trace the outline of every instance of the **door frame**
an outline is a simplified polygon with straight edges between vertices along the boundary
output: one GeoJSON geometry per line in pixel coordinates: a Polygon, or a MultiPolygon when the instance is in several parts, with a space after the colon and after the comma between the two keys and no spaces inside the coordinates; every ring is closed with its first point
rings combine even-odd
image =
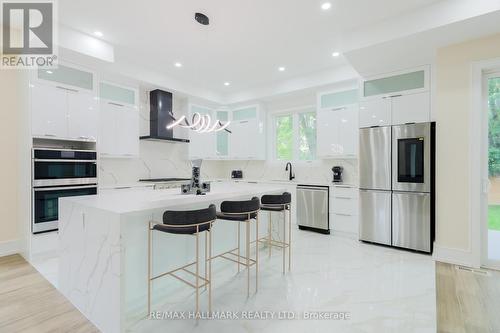
{"type": "Polygon", "coordinates": [[[479,268],[483,263],[483,238],[485,233],[484,225],[487,219],[487,198],[488,186],[487,163],[484,157],[487,152],[487,146],[488,142],[486,133],[488,129],[487,107],[484,87],[485,77],[488,73],[500,70],[500,58],[496,58],[477,62],[472,62],[471,67],[471,102],[469,116],[469,205],[469,222],[470,266],[479,268]]]}
{"type": "Polygon", "coordinates": [[[481,266],[486,268],[495,269],[500,269],[500,261],[496,261],[488,259],[488,194],[490,186],[487,158],[489,148],[488,133],[489,129],[488,118],[489,107],[487,102],[488,98],[488,80],[495,77],[500,77],[500,67],[495,70],[487,71],[483,71],[482,92],[483,106],[482,110],[481,138],[482,142],[481,149],[481,156],[482,154],[481,163],[482,163],[481,170],[483,180],[481,200],[480,241],[481,239],[481,266]]]}

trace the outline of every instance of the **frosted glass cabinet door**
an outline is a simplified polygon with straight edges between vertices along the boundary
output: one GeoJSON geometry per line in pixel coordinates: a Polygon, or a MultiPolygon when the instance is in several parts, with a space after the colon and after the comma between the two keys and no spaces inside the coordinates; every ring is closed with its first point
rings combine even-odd
{"type": "Polygon", "coordinates": [[[99,128],[98,126],[99,122],[99,110],[97,101],[93,94],[85,92],[67,92],[68,104],[68,136],[72,138],[96,140],[98,136],[99,128]]]}
{"type": "Polygon", "coordinates": [[[82,89],[89,90],[94,90],[94,77],[93,73],[60,64],[57,68],[49,70],[39,69],[37,75],[39,79],[51,82],[56,85],[60,85],[74,87],[78,88],[78,90],[82,89]]]}
{"type": "Polygon", "coordinates": [[[68,136],[67,129],[67,100],[66,91],[62,89],[58,89],[52,86],[37,83],[31,86],[31,101],[32,123],[32,136],[43,136],[66,137],[68,136]]]}
{"type": "Polygon", "coordinates": [[[391,124],[391,98],[381,98],[362,102],[359,105],[359,126],[360,128],[376,126],[386,126],[391,124]]]}

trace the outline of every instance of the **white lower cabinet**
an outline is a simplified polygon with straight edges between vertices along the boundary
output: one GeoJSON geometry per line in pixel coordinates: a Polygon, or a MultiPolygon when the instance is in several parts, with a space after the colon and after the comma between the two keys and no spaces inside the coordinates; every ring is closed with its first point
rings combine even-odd
{"type": "Polygon", "coordinates": [[[101,127],[99,145],[99,149],[103,157],[137,157],[139,154],[139,113],[133,106],[121,105],[111,102],[101,101],[101,127]]]}
{"type": "Polygon", "coordinates": [[[358,117],[358,105],[352,105],[333,109],[322,109],[317,111],[317,156],[321,158],[338,158],[353,157],[357,156],[358,150],[358,138],[359,134],[358,117]]]}
{"type": "Polygon", "coordinates": [[[344,186],[334,186],[330,198],[330,229],[334,232],[341,232],[356,235],[358,234],[358,190],[357,188],[344,186]]]}

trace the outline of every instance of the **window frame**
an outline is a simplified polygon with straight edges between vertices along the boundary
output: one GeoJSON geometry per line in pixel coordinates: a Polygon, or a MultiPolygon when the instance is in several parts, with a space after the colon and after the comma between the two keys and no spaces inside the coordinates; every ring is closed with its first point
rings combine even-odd
{"type": "MultiPolygon", "coordinates": [[[[272,129],[271,138],[272,136],[272,151],[271,155],[272,161],[277,162],[284,162],[288,161],[296,163],[311,163],[319,160],[316,151],[315,155],[315,159],[311,159],[305,160],[299,159],[300,153],[299,144],[300,146],[299,131],[299,114],[306,113],[314,113],[317,120],[317,111],[316,106],[310,105],[312,106],[305,106],[292,109],[285,110],[273,112],[271,115],[271,119],[272,126],[270,126],[272,129]],[[292,115],[292,158],[289,160],[283,160],[278,158],[277,153],[276,144],[277,146],[277,118],[281,116],[289,116],[292,115]]],[[[316,127],[316,141],[317,139],[317,125],[316,127]]]]}

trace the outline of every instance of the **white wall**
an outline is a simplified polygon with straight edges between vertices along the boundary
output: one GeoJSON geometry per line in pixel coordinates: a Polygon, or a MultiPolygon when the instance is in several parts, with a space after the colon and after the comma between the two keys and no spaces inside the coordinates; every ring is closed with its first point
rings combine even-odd
{"type": "Polygon", "coordinates": [[[28,106],[28,76],[26,70],[0,70],[0,100],[1,106],[0,131],[2,146],[2,163],[0,163],[0,243],[0,256],[16,253],[24,253],[26,249],[27,229],[30,214],[29,205],[29,188],[26,190],[26,180],[30,174],[30,153],[27,144],[27,133],[29,133],[28,106]]]}
{"type": "Polygon", "coordinates": [[[472,265],[472,228],[479,223],[477,216],[471,216],[470,195],[477,195],[470,187],[471,157],[469,153],[469,146],[472,139],[469,122],[471,112],[480,112],[471,108],[472,85],[471,70],[473,62],[500,57],[500,34],[453,45],[439,49],[437,53],[437,62],[436,117],[437,121],[436,136],[436,206],[436,258],[445,261],[472,265]]]}

